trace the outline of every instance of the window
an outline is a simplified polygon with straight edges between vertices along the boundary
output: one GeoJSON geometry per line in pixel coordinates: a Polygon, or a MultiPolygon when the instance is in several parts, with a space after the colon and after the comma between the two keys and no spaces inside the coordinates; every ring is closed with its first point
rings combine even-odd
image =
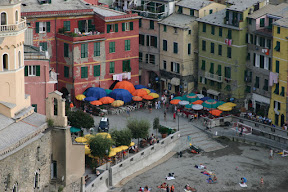
{"type": "Polygon", "coordinates": [[[228,39],[232,39],[232,30],[230,29],[228,29],[228,37],[227,35],[228,39]]]}
{"type": "Polygon", "coordinates": [[[64,57],[69,57],[69,44],[65,43],[64,44],[64,57]]]}
{"type": "Polygon", "coordinates": [[[206,61],[204,60],[202,60],[202,63],[201,70],[204,70],[205,72],[205,67],[206,61]]]}
{"type": "Polygon", "coordinates": [[[115,42],[109,42],[109,53],[115,53],[115,42]]]}
{"type": "Polygon", "coordinates": [[[165,25],[163,25],[163,31],[166,32],[167,32],[167,26],[165,25]]]}
{"type": "Polygon", "coordinates": [[[188,30],[188,34],[191,35],[191,30],[188,30]]]}
{"type": "Polygon", "coordinates": [[[130,49],[130,40],[125,40],[125,51],[129,51],[130,49]]]}
{"type": "Polygon", "coordinates": [[[277,40],[276,45],[274,49],[279,52],[280,50],[280,42],[278,41],[277,40]]]}
{"type": "Polygon", "coordinates": [[[249,34],[247,32],[246,35],[245,42],[248,43],[249,43],[249,34]]]}
{"type": "Polygon", "coordinates": [[[19,51],[18,54],[18,62],[19,66],[18,66],[20,69],[21,65],[21,59],[22,61],[21,55],[21,51],[19,51]]]}
{"type": "Polygon", "coordinates": [[[65,21],[63,22],[64,30],[65,31],[70,31],[71,30],[70,27],[70,21],[65,21]]]}
{"type": "Polygon", "coordinates": [[[260,55],[260,68],[262,68],[263,70],[264,66],[264,56],[262,55],[260,55]]]}
{"type": "Polygon", "coordinates": [[[7,25],[7,14],[4,12],[2,12],[1,15],[1,25],[7,25]]]}
{"type": "Polygon", "coordinates": [[[180,73],[180,64],[175,62],[171,62],[171,71],[173,72],[180,73]]]}
{"type": "Polygon", "coordinates": [[[212,74],[214,74],[214,63],[210,63],[210,68],[209,72],[212,74]]]}
{"type": "Polygon", "coordinates": [[[3,54],[2,58],[3,56],[2,60],[3,64],[2,68],[3,66],[3,70],[7,69],[6,70],[8,69],[8,65],[9,61],[8,58],[8,54],[3,54]]]}
{"type": "Polygon", "coordinates": [[[259,43],[261,47],[265,47],[265,38],[264,37],[260,37],[259,40],[260,42],[259,43]]]}
{"type": "Polygon", "coordinates": [[[133,30],[133,22],[124,22],[126,23],[122,23],[122,31],[128,31],[133,30]]]}
{"type": "Polygon", "coordinates": [[[226,85],[226,87],[224,89],[227,91],[231,91],[231,86],[230,85],[226,85]]]}
{"type": "Polygon", "coordinates": [[[34,177],[34,188],[39,188],[39,182],[40,178],[39,180],[40,174],[37,172],[39,171],[35,172],[34,177]]]}
{"type": "Polygon", "coordinates": [[[100,76],[100,65],[96,65],[95,67],[94,65],[94,77],[99,76],[100,76]]]}
{"type": "Polygon", "coordinates": [[[276,59],[276,64],[275,69],[276,73],[279,73],[280,62],[277,60],[276,59]]]}
{"type": "Polygon", "coordinates": [[[152,20],[150,20],[150,29],[154,29],[154,21],[152,20]]]}
{"type": "Polygon", "coordinates": [[[226,78],[231,78],[231,68],[229,67],[225,67],[224,71],[225,69],[224,73],[226,74],[224,74],[226,78]]]}
{"type": "Polygon", "coordinates": [[[69,78],[69,67],[68,66],[64,66],[64,76],[65,78],[69,78]]]}
{"type": "Polygon", "coordinates": [[[178,13],[182,14],[183,12],[183,8],[180,6],[179,5],[178,12],[178,13]]]}
{"type": "Polygon", "coordinates": [[[212,14],[213,13],[213,9],[210,9],[209,12],[209,14],[212,14]]]}
{"type": "Polygon", "coordinates": [[[267,39],[267,45],[266,45],[268,49],[271,49],[271,40],[269,39],[267,39]]]}
{"type": "Polygon", "coordinates": [[[145,63],[149,63],[149,54],[146,54],[145,57],[145,63]]]}
{"type": "Polygon", "coordinates": [[[139,22],[139,28],[143,27],[142,26],[142,19],[140,17],[139,22]]]}
{"type": "Polygon", "coordinates": [[[192,54],[191,53],[191,43],[189,43],[188,46],[188,55],[192,54]]]}
{"type": "Polygon", "coordinates": [[[166,70],[167,69],[167,65],[166,60],[163,60],[163,69],[166,70]]]}
{"type": "Polygon", "coordinates": [[[150,41],[151,39],[150,46],[152,46],[156,48],[157,48],[157,37],[155,36],[150,36],[150,41]]]}
{"type": "Polygon", "coordinates": [[[259,88],[259,78],[260,77],[256,76],[255,81],[255,85],[254,86],[255,88],[259,88]]]}
{"type": "Polygon", "coordinates": [[[204,22],[203,25],[202,32],[206,32],[206,24],[204,22]]]}
{"type": "Polygon", "coordinates": [[[253,36],[254,35],[250,34],[250,44],[253,44],[253,36]]]}
{"type": "Polygon", "coordinates": [[[251,91],[251,86],[246,86],[245,92],[248,93],[252,92],[251,91]]]}
{"type": "Polygon", "coordinates": [[[47,51],[47,42],[40,42],[39,45],[40,46],[42,51],[47,51]]]}
{"type": "Polygon", "coordinates": [[[211,28],[211,34],[214,35],[215,33],[215,26],[212,25],[211,28]]]}
{"type": "MultiPolygon", "coordinates": [[[[107,33],[114,32],[118,32],[118,24],[108,24],[107,27],[107,33]]],[[[80,28],[79,30],[81,31],[80,28]]]]}
{"type": "Polygon", "coordinates": [[[139,44],[144,46],[145,38],[145,36],[141,34],[139,34],[139,44]]]}
{"type": "Polygon", "coordinates": [[[124,60],[122,63],[122,68],[123,72],[131,72],[130,61],[131,60],[124,60]]]}
{"type": "Polygon", "coordinates": [[[174,28],[174,33],[177,33],[177,28],[176,27],[172,27],[174,28]]]}
{"type": "Polygon", "coordinates": [[[50,168],[51,166],[51,178],[57,178],[57,161],[52,161],[50,168]]]}
{"type": "Polygon", "coordinates": [[[278,82],[275,86],[275,88],[274,93],[278,95],[279,93],[279,84],[278,82]]]}
{"type": "MultiPolygon", "coordinates": [[[[37,104],[32,104],[32,107],[34,107],[34,112],[38,113],[37,112],[37,104]]],[[[38,162],[39,160],[39,156],[37,156],[38,162]]],[[[38,148],[37,147],[37,152],[38,152],[38,148]]],[[[37,154],[38,154],[38,153],[37,153],[37,154]]]]}
{"type": "Polygon", "coordinates": [[[218,76],[222,76],[222,69],[221,65],[218,65],[218,68],[216,73],[218,76]]]}
{"type": "Polygon", "coordinates": [[[150,46],[150,36],[148,35],[146,35],[146,46],[150,46]]]}
{"type": "Polygon", "coordinates": [[[277,101],[274,101],[274,109],[279,110],[281,110],[281,103],[277,101]]]}
{"type": "Polygon", "coordinates": [[[88,78],[88,67],[81,67],[81,78],[88,78]]]}
{"type": "Polygon", "coordinates": [[[211,43],[210,52],[210,53],[214,53],[214,43],[211,43]]]}
{"type": "Polygon", "coordinates": [[[220,55],[221,57],[222,53],[222,45],[218,45],[218,55],[220,55]]]}
{"type": "Polygon", "coordinates": [[[36,29],[35,27],[36,33],[43,33],[50,32],[50,22],[36,22],[36,29]]]}
{"type": "Polygon", "coordinates": [[[280,27],[277,27],[277,34],[280,34],[280,27]]]}
{"type": "Polygon", "coordinates": [[[100,56],[100,42],[95,42],[94,45],[94,58],[96,56],[100,56]]]}
{"type": "Polygon", "coordinates": [[[178,43],[174,42],[173,45],[173,53],[177,54],[178,52],[178,43]]]}
{"type": "Polygon", "coordinates": [[[231,47],[227,47],[227,57],[230,58],[231,58],[232,52],[231,54],[232,50],[231,47]]]}
{"type": "Polygon", "coordinates": [[[252,23],[252,18],[248,18],[248,24],[251,25],[252,23]]]}
{"type": "Polygon", "coordinates": [[[154,64],[155,64],[155,55],[149,54],[149,63],[154,64]]]}
{"type": "Polygon", "coordinates": [[[265,18],[261,18],[260,21],[260,27],[265,27],[265,18]]]}
{"type": "Polygon", "coordinates": [[[88,44],[81,44],[81,58],[84,58],[88,57],[88,44]]]}
{"type": "Polygon", "coordinates": [[[167,40],[163,40],[163,51],[167,51],[167,40]]]}
{"type": "Polygon", "coordinates": [[[142,62],[143,60],[143,53],[141,52],[139,52],[139,62],[142,62]]]}
{"type": "Polygon", "coordinates": [[[246,60],[250,61],[250,53],[248,51],[247,55],[246,60]]]}
{"type": "Polygon", "coordinates": [[[15,12],[15,21],[17,25],[19,21],[19,14],[17,9],[15,12]]]}
{"type": "Polygon", "coordinates": [[[206,51],[206,41],[204,40],[202,40],[202,51],[206,51]]]}
{"type": "Polygon", "coordinates": [[[223,28],[219,27],[219,36],[222,37],[222,29],[223,28]]]}
{"type": "Polygon", "coordinates": [[[210,86],[214,86],[214,83],[216,83],[212,80],[210,80],[210,86]]]}
{"type": "Polygon", "coordinates": [[[268,80],[266,79],[264,79],[264,83],[263,90],[268,91],[268,80]]]}
{"type": "Polygon", "coordinates": [[[282,85],[281,90],[280,96],[283,96],[284,98],[285,93],[285,89],[282,85]]]}
{"type": "Polygon", "coordinates": [[[28,65],[30,66],[25,66],[25,76],[40,76],[40,65],[28,65]]]}
{"type": "Polygon", "coordinates": [[[190,9],[190,16],[194,16],[194,9],[190,9]]]}

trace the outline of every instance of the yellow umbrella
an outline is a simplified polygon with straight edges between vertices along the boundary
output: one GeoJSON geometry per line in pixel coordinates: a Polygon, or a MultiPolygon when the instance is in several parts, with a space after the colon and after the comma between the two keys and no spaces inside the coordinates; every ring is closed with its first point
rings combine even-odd
{"type": "Polygon", "coordinates": [[[226,102],[228,103],[222,104],[224,105],[232,107],[235,107],[236,105],[237,104],[230,102],[226,102]]]}
{"type": "Polygon", "coordinates": [[[123,148],[122,149],[122,150],[126,150],[130,147],[123,145],[119,147],[123,148]]]}
{"type": "Polygon", "coordinates": [[[110,134],[105,132],[100,132],[102,133],[98,133],[95,135],[100,135],[107,138],[111,138],[111,135],[110,134]]]}
{"type": "Polygon", "coordinates": [[[148,95],[152,96],[154,98],[159,98],[159,95],[156,93],[149,93],[148,95]]]}
{"type": "Polygon", "coordinates": [[[88,140],[95,135],[88,134],[83,136],[88,140]]]}
{"type": "Polygon", "coordinates": [[[147,92],[148,95],[151,91],[149,89],[143,88],[141,88],[147,92]]]}
{"type": "Polygon", "coordinates": [[[132,141],[129,146],[130,146],[130,147],[135,145],[134,141],[133,143],[132,141]]]}
{"type": "Polygon", "coordinates": [[[115,147],[117,148],[112,148],[111,150],[117,153],[122,151],[122,148],[120,147],[115,147]]]}
{"type": "Polygon", "coordinates": [[[85,145],[85,155],[87,155],[91,154],[91,151],[88,145],[85,145]]]}
{"type": "Polygon", "coordinates": [[[78,137],[74,140],[79,143],[83,143],[87,142],[87,139],[83,137],[78,137]]]}
{"type": "Polygon", "coordinates": [[[115,100],[112,104],[111,102],[111,106],[115,107],[119,107],[123,105],[124,105],[124,101],[120,100],[115,100]]]}
{"type": "Polygon", "coordinates": [[[82,94],[80,94],[75,97],[76,99],[82,101],[85,97],[86,99],[86,96],[82,94]]]}
{"type": "Polygon", "coordinates": [[[108,157],[112,157],[116,155],[116,152],[114,151],[110,151],[109,155],[108,156],[108,157]]]}
{"type": "Polygon", "coordinates": [[[222,111],[231,111],[232,109],[232,107],[224,104],[219,106],[216,108],[222,111]]]}

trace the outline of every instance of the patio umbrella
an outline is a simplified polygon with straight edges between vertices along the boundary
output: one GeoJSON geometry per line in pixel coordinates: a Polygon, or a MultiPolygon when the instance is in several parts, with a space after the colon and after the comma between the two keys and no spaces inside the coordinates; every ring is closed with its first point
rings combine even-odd
{"type": "Polygon", "coordinates": [[[135,145],[134,141],[133,143],[132,141],[129,146],[130,146],[130,147],[135,145]]]}
{"type": "Polygon", "coordinates": [[[138,85],[133,86],[136,88],[134,89],[138,89],[147,88],[147,86],[141,85],[140,84],[138,85]]]}
{"type": "Polygon", "coordinates": [[[112,91],[111,89],[105,89],[106,95],[110,94],[112,91]]]}
{"type": "Polygon", "coordinates": [[[204,95],[202,94],[197,94],[197,97],[200,99],[204,98],[204,95]]]}
{"type": "Polygon", "coordinates": [[[100,99],[98,100],[104,104],[110,104],[114,102],[116,100],[112,98],[107,96],[108,97],[103,97],[100,99]]]}
{"type": "Polygon", "coordinates": [[[149,93],[148,95],[152,96],[154,98],[159,98],[159,95],[156,93],[149,93]]]}
{"type": "Polygon", "coordinates": [[[209,104],[204,102],[203,104],[202,102],[202,106],[206,108],[211,109],[217,108],[217,105],[215,104],[209,104]]]}
{"type": "Polygon", "coordinates": [[[122,150],[126,150],[130,147],[123,145],[121,146],[120,146],[122,150]]]}
{"type": "Polygon", "coordinates": [[[99,99],[95,97],[87,97],[83,99],[85,100],[83,101],[91,101],[89,102],[94,101],[99,99]]]}
{"type": "Polygon", "coordinates": [[[175,97],[171,100],[183,100],[183,97],[179,96],[175,97]]]}
{"type": "Polygon", "coordinates": [[[199,100],[205,101],[211,99],[210,97],[204,97],[201,99],[199,100]]]}
{"type": "Polygon", "coordinates": [[[218,101],[217,103],[217,107],[224,104],[226,103],[223,101],[218,101]]]}
{"type": "Polygon", "coordinates": [[[115,89],[108,95],[111,97],[116,100],[121,100],[125,102],[123,103],[127,103],[131,101],[132,100],[132,96],[130,92],[128,90],[124,89],[115,89]]]}
{"type": "Polygon", "coordinates": [[[114,147],[116,148],[112,148],[111,150],[117,153],[122,151],[122,148],[120,147],[114,147]]]}
{"type": "Polygon", "coordinates": [[[98,106],[103,104],[101,101],[97,100],[95,101],[90,102],[91,105],[94,105],[98,106]]]}
{"type": "Polygon", "coordinates": [[[119,100],[115,100],[112,104],[111,102],[111,106],[115,107],[119,107],[123,105],[124,105],[124,101],[119,100]]]}
{"type": "Polygon", "coordinates": [[[189,103],[189,101],[188,101],[182,100],[184,101],[181,101],[177,104],[182,105],[188,105],[189,103]]]}
{"type": "Polygon", "coordinates": [[[77,95],[75,98],[80,101],[81,101],[86,98],[86,96],[82,94],[77,95]]]}
{"type": "Polygon", "coordinates": [[[197,94],[193,93],[189,93],[189,94],[184,96],[187,98],[193,98],[193,99],[197,98],[198,100],[198,98],[197,94]]]}
{"type": "Polygon", "coordinates": [[[142,88],[143,91],[144,89],[147,93],[148,95],[151,91],[150,90],[146,88],[142,88]]]}
{"type": "Polygon", "coordinates": [[[110,150],[108,157],[112,157],[116,155],[116,153],[117,152],[113,151],[110,150]]]}
{"type": "Polygon", "coordinates": [[[149,89],[150,91],[150,93],[158,93],[153,89],[149,89]]]}
{"type": "Polygon", "coordinates": [[[226,105],[232,107],[238,106],[236,104],[231,102],[228,102],[223,105],[226,105]]]}
{"type": "Polygon", "coordinates": [[[192,104],[188,104],[184,106],[186,107],[184,108],[191,109],[193,105],[192,104]]]}
{"type": "Polygon", "coordinates": [[[197,110],[202,110],[203,108],[203,106],[198,104],[195,105],[194,106],[193,104],[192,109],[197,110]]]}
{"type": "Polygon", "coordinates": [[[98,133],[95,135],[99,135],[105,138],[111,139],[111,135],[110,134],[105,132],[100,132],[102,133],[98,133]]]}
{"type": "Polygon", "coordinates": [[[216,110],[213,110],[209,111],[209,113],[215,116],[221,116],[219,115],[223,112],[220,110],[214,109],[216,110]]]}
{"type": "Polygon", "coordinates": [[[174,99],[170,101],[170,104],[176,105],[182,100],[176,99],[174,99]]]}
{"type": "Polygon", "coordinates": [[[232,107],[227,105],[221,105],[216,108],[223,111],[231,111],[232,109],[232,107]]]}
{"type": "Polygon", "coordinates": [[[74,140],[79,143],[83,143],[87,142],[87,139],[83,137],[78,137],[74,140]]]}
{"type": "Polygon", "coordinates": [[[196,104],[200,104],[200,105],[204,102],[202,100],[198,100],[191,103],[195,105],[196,104]]]}
{"type": "Polygon", "coordinates": [[[131,82],[127,81],[122,81],[118,82],[115,86],[113,90],[116,89],[123,89],[127,90],[131,93],[133,93],[135,91],[135,87],[134,86],[131,82]]]}
{"type": "Polygon", "coordinates": [[[82,130],[80,128],[72,127],[70,127],[70,132],[73,133],[80,132],[82,130]]]}
{"type": "Polygon", "coordinates": [[[213,99],[208,99],[210,100],[207,100],[203,103],[210,104],[216,104],[217,102],[217,101],[213,99]]]}
{"type": "Polygon", "coordinates": [[[153,100],[155,98],[153,96],[149,95],[144,95],[142,98],[146,100],[153,100]]]}
{"type": "Polygon", "coordinates": [[[88,140],[92,137],[96,136],[94,135],[88,134],[83,136],[85,137],[83,138],[86,138],[88,140]]]}
{"type": "Polygon", "coordinates": [[[138,89],[136,90],[131,94],[134,96],[140,96],[141,97],[148,94],[147,91],[146,91],[142,89],[138,89]]]}
{"type": "Polygon", "coordinates": [[[85,145],[85,155],[87,155],[91,154],[91,151],[88,145],[85,145]]]}
{"type": "Polygon", "coordinates": [[[100,99],[101,98],[106,96],[107,95],[105,90],[103,88],[97,87],[92,87],[87,90],[85,92],[86,97],[93,97],[97,98],[96,100],[100,99]]]}
{"type": "Polygon", "coordinates": [[[142,101],[143,99],[142,98],[138,96],[136,96],[132,97],[132,100],[135,101],[142,101]]]}

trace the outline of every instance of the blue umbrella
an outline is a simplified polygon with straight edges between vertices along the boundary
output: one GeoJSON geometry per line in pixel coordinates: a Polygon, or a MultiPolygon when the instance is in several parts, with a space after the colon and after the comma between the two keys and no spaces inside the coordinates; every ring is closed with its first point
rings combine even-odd
{"type": "Polygon", "coordinates": [[[204,97],[201,99],[199,100],[205,101],[211,99],[210,97],[204,97]]]}
{"type": "Polygon", "coordinates": [[[92,87],[90,88],[85,91],[85,96],[88,97],[92,97],[96,98],[97,101],[99,99],[106,96],[107,95],[105,90],[102,88],[96,87],[92,87]]]}
{"type": "Polygon", "coordinates": [[[148,89],[152,92],[150,93],[158,93],[153,89],[148,89]]]}
{"type": "Polygon", "coordinates": [[[138,84],[140,85],[136,85],[134,86],[136,90],[137,89],[148,88],[146,86],[142,85],[138,84]]]}
{"type": "Polygon", "coordinates": [[[85,100],[83,101],[90,101],[88,102],[94,101],[99,99],[95,97],[87,97],[83,99],[85,100]]]}
{"type": "Polygon", "coordinates": [[[111,97],[115,99],[116,100],[121,100],[125,102],[123,103],[127,103],[131,101],[132,99],[132,95],[128,90],[124,89],[115,89],[108,95],[111,97]]]}

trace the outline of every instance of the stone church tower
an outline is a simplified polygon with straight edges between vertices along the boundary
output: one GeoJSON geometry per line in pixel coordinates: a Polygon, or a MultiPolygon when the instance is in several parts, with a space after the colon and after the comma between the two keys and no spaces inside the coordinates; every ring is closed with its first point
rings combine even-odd
{"type": "MultiPolygon", "coordinates": [[[[0,3],[0,71],[0,85],[1,89],[0,94],[0,113],[8,117],[17,119],[17,115],[21,113],[21,111],[25,111],[34,109],[30,107],[30,95],[25,95],[24,74],[24,33],[26,29],[26,20],[21,18],[21,0],[1,0],[0,3]]],[[[28,72],[33,73],[33,68],[28,72]]]]}

